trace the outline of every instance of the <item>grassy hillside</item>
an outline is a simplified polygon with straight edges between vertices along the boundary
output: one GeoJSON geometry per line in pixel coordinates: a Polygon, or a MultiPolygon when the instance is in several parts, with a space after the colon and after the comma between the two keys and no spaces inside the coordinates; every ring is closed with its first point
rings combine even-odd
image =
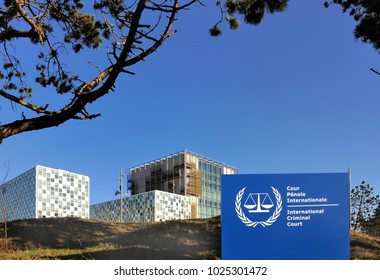
{"type": "Polygon", "coordinates": [[[365,234],[353,231],[351,231],[351,259],[374,260],[380,260],[380,238],[373,237],[365,234]]]}
{"type": "MultiPolygon", "coordinates": [[[[9,224],[9,237],[10,241],[8,253],[0,249],[0,259],[164,259],[220,259],[220,219],[173,221],[154,223],[136,223],[124,224],[109,222],[103,222],[80,219],[64,218],[62,219],[40,219],[16,221],[9,224]]],[[[0,240],[0,244],[4,244],[4,240],[0,240]]]]}
{"type": "MultiPolygon", "coordinates": [[[[77,219],[65,218],[63,219],[40,219],[16,221],[9,224],[9,236],[8,253],[4,249],[4,239],[0,239],[0,259],[116,259],[203,259],[220,259],[220,218],[197,220],[174,221],[155,223],[135,223],[125,224],[77,219]]],[[[356,232],[351,232],[351,259],[380,259],[380,239],[356,232]]],[[[0,236],[4,235],[0,228],[0,236]]]]}

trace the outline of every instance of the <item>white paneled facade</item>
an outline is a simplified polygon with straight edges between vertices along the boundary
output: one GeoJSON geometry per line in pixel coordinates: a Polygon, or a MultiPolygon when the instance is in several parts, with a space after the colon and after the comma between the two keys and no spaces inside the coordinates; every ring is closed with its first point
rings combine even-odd
{"type": "MultiPolygon", "coordinates": [[[[191,219],[191,201],[189,197],[156,190],[122,198],[122,208],[123,222],[163,221],[178,219],[191,219]]],[[[111,201],[101,203],[90,206],[90,218],[95,220],[114,221],[120,221],[120,199],[116,199],[111,201]]]]}
{"type": "MultiPolygon", "coordinates": [[[[39,218],[62,217],[72,217],[89,218],[89,201],[90,181],[88,176],[81,175],[62,170],[41,166],[37,166],[7,182],[1,186],[1,193],[4,199],[0,199],[1,210],[3,209],[3,200],[6,211],[6,217],[8,221],[22,219],[39,218]]],[[[0,222],[4,221],[4,213],[1,211],[0,218],[0,222]]]]}

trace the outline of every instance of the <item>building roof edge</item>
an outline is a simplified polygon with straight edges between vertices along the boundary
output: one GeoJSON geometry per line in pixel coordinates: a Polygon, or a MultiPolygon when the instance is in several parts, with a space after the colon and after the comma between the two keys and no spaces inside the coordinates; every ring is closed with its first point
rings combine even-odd
{"type": "Polygon", "coordinates": [[[239,169],[230,165],[226,164],[216,160],[210,158],[191,151],[186,149],[175,153],[162,157],[158,159],[147,162],[143,164],[138,165],[130,168],[128,168],[128,172],[147,166],[156,162],[159,162],[166,159],[176,156],[180,154],[190,154],[195,156],[201,159],[202,160],[224,167],[229,168],[234,170],[239,171],[239,169]]]}

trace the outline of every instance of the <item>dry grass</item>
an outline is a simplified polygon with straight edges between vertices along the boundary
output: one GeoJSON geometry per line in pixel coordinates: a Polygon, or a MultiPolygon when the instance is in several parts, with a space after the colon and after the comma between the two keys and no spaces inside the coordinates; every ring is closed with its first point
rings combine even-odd
{"type": "MultiPolygon", "coordinates": [[[[219,259],[221,254],[220,237],[220,217],[211,219],[197,220],[174,221],[155,223],[133,223],[125,224],[66,218],[60,219],[40,219],[16,221],[9,224],[9,249],[7,253],[3,248],[4,240],[0,239],[0,259],[99,259],[103,260],[110,259],[116,260],[121,259],[160,259],[164,260],[179,259],[219,259]]],[[[351,259],[380,259],[380,239],[352,231],[351,236],[351,259]]],[[[0,236],[3,236],[2,228],[0,228],[0,236]]]]}
{"type": "Polygon", "coordinates": [[[351,259],[370,260],[380,260],[380,238],[371,236],[358,232],[355,231],[351,231],[351,259]]]}
{"type": "Polygon", "coordinates": [[[9,248],[8,253],[0,249],[0,259],[135,259],[216,259],[220,258],[220,219],[174,221],[155,223],[133,223],[125,224],[76,219],[64,218],[62,219],[42,219],[15,221],[9,224],[9,248]]]}

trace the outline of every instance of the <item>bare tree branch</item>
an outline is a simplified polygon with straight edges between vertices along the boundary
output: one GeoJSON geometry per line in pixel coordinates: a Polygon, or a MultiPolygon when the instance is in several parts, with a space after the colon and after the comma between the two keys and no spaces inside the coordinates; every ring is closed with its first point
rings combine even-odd
{"type": "Polygon", "coordinates": [[[186,9],[199,0],[184,0],[183,4],[179,4],[180,0],[164,0],[159,3],[151,0],[137,0],[127,5],[122,1],[100,0],[95,1],[95,9],[101,12],[101,20],[96,21],[94,16],[80,12],[81,4],[76,1],[57,0],[53,1],[32,1],[14,0],[11,5],[1,9],[0,20],[0,40],[4,45],[2,52],[0,47],[0,53],[4,58],[7,73],[1,74],[7,82],[6,87],[0,90],[0,97],[19,105],[33,114],[30,118],[27,114],[8,123],[0,125],[0,143],[6,138],[23,132],[42,129],[59,125],[71,119],[80,120],[94,119],[101,114],[90,114],[86,109],[86,105],[94,102],[112,90],[118,77],[122,74],[135,75],[127,68],[141,61],[154,52],[163,44],[165,40],[174,35],[176,31],[172,28],[178,12],[186,9]],[[22,61],[19,61],[6,52],[10,39],[19,40],[24,38],[29,39],[34,43],[40,43],[41,52],[38,56],[40,62],[36,65],[37,75],[35,82],[43,87],[49,87],[66,98],[66,102],[57,109],[47,109],[50,103],[41,105],[33,102],[21,70],[22,61]],[[107,44],[107,51],[104,55],[109,64],[103,67],[92,79],[83,80],[78,74],[69,72],[63,60],[65,56],[74,55],[86,47],[90,49],[98,46],[102,40],[107,44]],[[99,37],[102,31],[103,38],[99,37]]]}
{"type": "Polygon", "coordinates": [[[379,72],[376,70],[372,68],[370,68],[371,71],[378,75],[380,75],[380,72],[379,72]]]}
{"type": "Polygon", "coordinates": [[[22,7],[26,5],[26,1],[21,0],[14,0],[14,3],[17,9],[17,10],[24,19],[31,27],[34,31],[38,34],[40,43],[43,44],[45,36],[45,35],[42,29],[41,30],[41,26],[37,26],[33,19],[31,19],[27,13],[22,7]]]}

